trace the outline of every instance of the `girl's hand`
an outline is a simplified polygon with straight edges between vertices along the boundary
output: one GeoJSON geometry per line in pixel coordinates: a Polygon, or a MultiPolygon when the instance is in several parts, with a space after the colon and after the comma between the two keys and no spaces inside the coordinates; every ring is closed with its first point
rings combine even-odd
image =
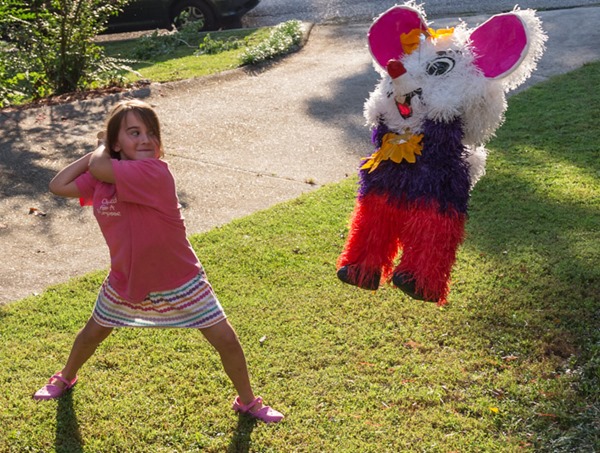
{"type": "Polygon", "coordinates": [[[105,140],[105,132],[103,131],[101,131],[97,133],[97,146],[106,145],[105,140]]]}

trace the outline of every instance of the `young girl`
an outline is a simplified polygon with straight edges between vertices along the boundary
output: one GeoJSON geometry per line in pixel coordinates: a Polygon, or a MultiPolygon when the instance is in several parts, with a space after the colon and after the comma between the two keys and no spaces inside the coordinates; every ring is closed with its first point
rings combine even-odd
{"type": "Polygon", "coordinates": [[[183,219],[180,212],[174,179],[164,160],[159,121],[155,112],[147,103],[136,100],[118,102],[109,115],[104,135],[106,143],[100,143],[97,149],[62,169],[50,183],[50,191],[59,196],[79,198],[82,205],[91,205],[110,251],[111,269],[99,292],[92,315],[85,326],[77,335],[65,367],[50,378],[49,382],[33,395],[38,401],[59,398],[76,384],[78,371],[115,327],[179,327],[198,328],[220,355],[224,369],[239,394],[232,405],[234,410],[267,422],[279,422],[284,416],[263,403],[261,398],[253,395],[244,354],[236,334],[226,317],[187,238],[183,219]]]}

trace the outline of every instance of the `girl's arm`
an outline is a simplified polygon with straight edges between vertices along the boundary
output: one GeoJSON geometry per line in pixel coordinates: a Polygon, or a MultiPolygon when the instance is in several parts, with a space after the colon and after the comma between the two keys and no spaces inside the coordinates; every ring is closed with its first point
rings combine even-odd
{"type": "Polygon", "coordinates": [[[91,155],[88,166],[91,174],[97,179],[101,181],[113,184],[115,183],[115,177],[112,165],[111,158],[109,151],[103,144],[100,144],[96,150],[91,155]]]}
{"type": "Polygon", "coordinates": [[[76,161],[64,168],[53,178],[49,184],[50,191],[56,195],[64,197],[77,198],[80,196],[79,190],[75,182],[76,178],[88,170],[89,163],[92,153],[88,153],[76,161]]]}

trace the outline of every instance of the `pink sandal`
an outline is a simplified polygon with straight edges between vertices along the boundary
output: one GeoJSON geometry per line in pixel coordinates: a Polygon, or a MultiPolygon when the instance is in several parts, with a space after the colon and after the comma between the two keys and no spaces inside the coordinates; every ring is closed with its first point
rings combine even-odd
{"type": "Polygon", "coordinates": [[[52,376],[47,384],[36,392],[33,396],[33,399],[38,400],[49,400],[59,398],[62,396],[75,385],[78,379],[77,376],[70,382],[57,373],[52,376]],[[53,379],[63,382],[65,385],[65,387],[61,387],[51,383],[53,379]]]}
{"type": "Polygon", "coordinates": [[[266,423],[276,423],[280,421],[284,418],[284,415],[268,406],[264,406],[260,409],[254,412],[250,411],[254,406],[258,404],[262,404],[262,398],[258,397],[253,401],[247,405],[243,405],[238,395],[233,403],[233,410],[239,413],[245,414],[253,417],[263,421],[266,423]]]}

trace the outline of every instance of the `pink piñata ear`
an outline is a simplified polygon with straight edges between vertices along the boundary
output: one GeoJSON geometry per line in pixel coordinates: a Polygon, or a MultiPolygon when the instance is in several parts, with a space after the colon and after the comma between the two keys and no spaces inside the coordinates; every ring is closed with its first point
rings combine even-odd
{"type": "Polygon", "coordinates": [[[474,63],[483,73],[486,78],[500,78],[509,74],[517,68],[522,61],[527,51],[528,43],[528,38],[525,26],[520,17],[511,13],[507,13],[494,16],[475,29],[470,37],[472,47],[476,57],[474,63]]]}
{"type": "Polygon", "coordinates": [[[371,26],[368,33],[368,38],[369,48],[373,57],[382,68],[386,68],[388,61],[394,59],[399,59],[403,56],[404,52],[401,45],[400,36],[404,33],[408,33],[415,29],[427,30],[427,26],[424,19],[418,11],[410,7],[404,6],[395,6],[382,13],[374,22],[371,26]]]}

